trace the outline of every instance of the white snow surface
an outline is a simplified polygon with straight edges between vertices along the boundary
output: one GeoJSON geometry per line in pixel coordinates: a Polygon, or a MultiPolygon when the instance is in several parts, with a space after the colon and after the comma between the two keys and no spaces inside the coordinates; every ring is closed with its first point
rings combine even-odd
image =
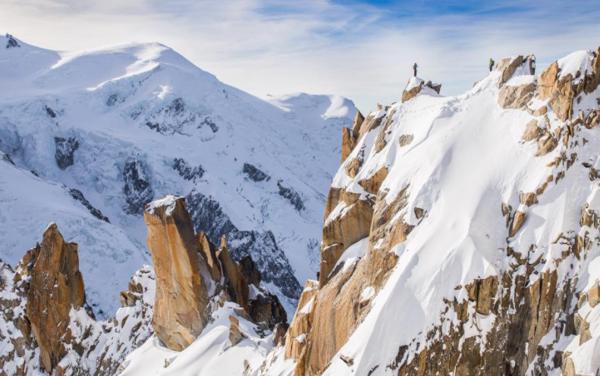
{"type": "MultiPolygon", "coordinates": [[[[572,253],[567,261],[555,262],[571,245],[556,240],[562,234],[578,233],[581,209],[592,202],[596,204],[596,183],[590,183],[587,169],[580,164],[585,161],[595,166],[599,161],[600,139],[597,129],[588,130],[582,127],[577,137],[587,140],[577,150],[576,166],[565,171],[565,176],[548,186],[536,205],[529,208],[519,204],[519,193],[534,191],[547,177],[566,169],[548,165],[566,148],[562,144],[547,155],[536,157],[536,144],[520,140],[526,125],[533,117],[527,111],[502,109],[497,103],[499,72],[494,71],[463,95],[448,97],[421,95],[405,103],[394,103],[387,113],[394,113],[385,148],[379,152],[374,146],[378,129],[364,135],[344,164],[364,153],[364,162],[356,177],[349,177],[343,164],[334,178],[333,186],[362,195],[366,194],[358,182],[371,176],[385,166],[389,172],[378,192],[387,192],[385,199],[390,204],[405,187],[409,203],[392,221],[403,217],[409,224],[417,225],[405,241],[392,249],[400,258],[386,283],[373,299],[371,311],[333,358],[323,375],[379,375],[396,374],[387,365],[392,364],[400,346],[408,344],[414,339],[423,344],[428,329],[437,324],[444,307],[444,298],[451,299],[457,295],[455,287],[508,270],[507,246],[534,260],[541,256],[544,261],[536,267],[539,272],[557,269],[561,280],[570,278],[573,268],[579,272],[579,288],[591,285],[600,272],[589,262],[600,255],[600,248],[597,244],[579,261],[572,253]],[[501,208],[503,202],[528,213],[525,225],[513,238],[509,238],[501,208]],[[398,138],[406,133],[415,136],[410,144],[400,148],[398,138]],[[417,206],[427,213],[420,223],[412,214],[417,206]],[[350,366],[341,359],[342,355],[354,360],[350,366]],[[527,255],[532,243],[536,245],[535,253],[527,255]]],[[[589,358],[600,346],[595,337],[576,352],[573,359],[584,374],[600,364],[589,358]]],[[[560,60],[565,72],[586,67],[590,55],[576,54],[560,60]]],[[[483,338],[493,324],[493,316],[477,315],[477,326],[465,335],[483,338]]],[[[589,102],[600,96],[600,89],[578,100],[574,113],[597,107],[589,102]]],[[[514,84],[534,83],[535,77],[517,73],[514,84]]],[[[560,123],[550,111],[549,126],[552,132],[560,123]]],[[[363,291],[364,296],[370,296],[372,291],[363,291]]]]}
{"type": "Polygon", "coordinates": [[[79,243],[80,262],[88,299],[98,313],[113,313],[118,305],[118,292],[126,288],[128,279],[142,264],[150,262],[145,243],[146,232],[139,207],[135,213],[128,213],[124,182],[127,167],[135,167],[134,175],[149,183],[150,189],[141,190],[130,198],[138,204],[167,195],[185,196],[193,190],[217,201],[224,213],[239,230],[272,231],[278,246],[288,259],[299,282],[314,276],[318,268],[323,207],[328,186],[339,163],[341,127],[350,125],[356,110],[352,102],[339,96],[298,94],[262,100],[223,83],[166,46],[156,43],[127,45],[81,52],[57,52],[29,45],[21,41],[19,48],[4,48],[7,39],[1,36],[0,47],[0,151],[10,156],[16,166],[0,161],[0,257],[13,265],[41,238],[42,231],[50,221],[55,221],[67,240],[79,243]],[[76,189],[111,222],[97,219],[79,202],[70,197],[68,189],[76,189]],[[244,163],[252,164],[270,177],[266,180],[253,182],[243,170],[244,163]],[[64,169],[59,167],[55,158],[59,141],[67,156],[64,169]],[[188,169],[182,173],[173,168],[177,157],[183,159],[188,169]],[[283,196],[278,184],[298,194],[290,199],[283,196]],[[295,197],[301,200],[302,208],[298,209],[292,202],[295,197]],[[199,172],[186,178],[184,172],[199,172]]]}
{"type": "Polygon", "coordinates": [[[199,338],[183,351],[179,352],[170,350],[161,345],[157,337],[152,336],[140,347],[129,355],[123,363],[124,371],[119,375],[126,376],[174,375],[189,376],[197,375],[208,376],[236,376],[243,375],[246,363],[252,368],[258,367],[269,352],[273,347],[273,335],[262,337],[258,334],[255,325],[236,314],[235,310],[241,308],[233,303],[226,303],[224,307],[220,308],[212,314],[212,320],[204,329],[199,338]],[[229,316],[234,316],[238,318],[240,325],[240,330],[245,338],[234,347],[229,340],[229,316]]]}
{"type": "Polygon", "coordinates": [[[581,51],[576,51],[562,58],[557,61],[560,72],[560,76],[564,77],[570,74],[575,79],[577,72],[581,72],[582,76],[585,72],[591,72],[592,70],[593,55],[590,51],[584,50],[579,50],[581,51]]]}
{"type": "Polygon", "coordinates": [[[159,208],[165,208],[165,213],[170,216],[175,209],[177,199],[182,198],[171,195],[167,195],[160,199],[150,202],[145,209],[147,211],[152,214],[159,208]]]}

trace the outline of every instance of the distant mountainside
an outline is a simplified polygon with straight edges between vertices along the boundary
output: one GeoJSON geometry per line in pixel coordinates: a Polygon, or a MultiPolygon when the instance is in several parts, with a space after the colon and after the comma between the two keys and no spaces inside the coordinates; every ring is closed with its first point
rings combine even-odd
{"type": "Polygon", "coordinates": [[[326,191],[339,160],[339,135],[343,126],[350,125],[355,109],[351,101],[337,96],[298,94],[262,100],[222,83],[169,48],[159,44],[134,44],[107,49],[73,53],[41,49],[8,36],[0,38],[0,149],[5,161],[0,163],[0,258],[14,266],[24,251],[34,245],[49,222],[56,222],[66,238],[79,244],[81,269],[85,276],[88,302],[101,317],[112,315],[118,304],[117,295],[135,271],[150,260],[145,241],[146,234],[141,215],[145,204],[166,194],[185,196],[196,230],[205,232],[216,245],[222,235],[227,235],[232,254],[238,260],[245,255],[252,255],[263,275],[263,283],[280,297],[291,314],[301,289],[300,282],[314,275],[318,269],[319,231],[326,191]]]}

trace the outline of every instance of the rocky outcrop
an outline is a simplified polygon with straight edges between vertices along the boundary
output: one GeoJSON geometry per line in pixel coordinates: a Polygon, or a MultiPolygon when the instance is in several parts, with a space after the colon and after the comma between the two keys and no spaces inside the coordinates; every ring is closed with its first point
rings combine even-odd
{"type": "Polygon", "coordinates": [[[179,351],[190,345],[200,333],[206,324],[210,313],[209,300],[223,291],[227,300],[237,303],[253,321],[272,330],[277,323],[285,323],[287,319],[285,312],[278,299],[260,288],[260,276],[252,260],[245,260],[243,264],[236,262],[232,257],[229,251],[226,238],[222,237],[218,251],[204,233],[194,234],[191,218],[187,212],[184,197],[165,196],[165,198],[152,202],[146,207],[144,218],[148,228],[148,246],[151,251],[156,275],[156,294],[153,319],[152,323],[156,334],[168,348],[179,351]],[[250,289],[256,291],[251,297],[250,289]]]}
{"type": "Polygon", "coordinates": [[[231,345],[234,346],[238,344],[240,342],[245,338],[245,335],[241,332],[238,318],[234,316],[229,316],[230,327],[229,332],[229,340],[231,345]]]}
{"type": "Polygon", "coordinates": [[[590,93],[594,91],[600,83],[600,48],[597,49],[593,58],[590,55],[591,72],[587,71],[583,72],[577,71],[575,77],[570,73],[563,75],[557,62],[552,63],[541,75],[539,79],[539,87],[537,95],[541,100],[547,100],[550,107],[561,121],[565,121],[569,119],[573,116],[573,108],[575,98],[582,93],[590,93]]]}
{"type": "Polygon", "coordinates": [[[305,207],[302,198],[299,193],[292,188],[284,185],[282,180],[278,180],[277,184],[278,190],[279,195],[288,200],[291,205],[298,211],[302,211],[305,207]]]}
{"type": "Polygon", "coordinates": [[[244,163],[243,166],[242,172],[247,175],[249,179],[255,182],[268,181],[270,180],[270,176],[268,175],[257,167],[249,163],[244,163]]]}
{"type": "Polygon", "coordinates": [[[141,214],[145,205],[154,198],[154,192],[151,185],[146,165],[138,158],[131,157],[126,160],[122,172],[122,178],[124,183],[123,190],[125,197],[126,204],[124,208],[125,211],[130,214],[141,214]]]}
{"type": "Polygon", "coordinates": [[[80,147],[79,142],[76,138],[72,137],[67,138],[59,137],[54,137],[55,145],[55,159],[57,164],[60,169],[64,170],[69,166],[73,165],[74,161],[74,155],[75,151],[80,147]]]}
{"type": "Polygon", "coordinates": [[[524,108],[533,96],[536,89],[536,84],[533,82],[524,84],[512,86],[513,85],[505,85],[500,89],[500,93],[498,98],[498,102],[501,107],[506,108],[510,108],[515,109],[524,108]]]}
{"type": "Polygon", "coordinates": [[[300,360],[304,356],[307,343],[307,337],[312,326],[314,299],[318,291],[318,282],[313,280],[308,280],[305,284],[304,289],[299,300],[297,309],[287,333],[285,341],[285,353],[286,357],[300,360]]]}
{"type": "Polygon", "coordinates": [[[342,162],[347,159],[347,158],[353,150],[361,134],[361,128],[364,121],[364,116],[358,110],[354,118],[352,128],[342,128],[342,137],[341,158],[342,162]]]}
{"type": "Polygon", "coordinates": [[[74,199],[78,201],[95,217],[106,222],[110,223],[109,219],[98,209],[93,206],[85,197],[82,192],[76,189],[72,188],[69,189],[69,193],[74,199]]]}
{"type": "MultiPolygon", "coordinates": [[[[321,246],[321,257],[319,277],[319,281],[321,286],[325,284],[329,278],[329,274],[342,254],[348,247],[369,234],[373,212],[372,203],[368,201],[360,199],[358,195],[342,192],[336,204],[327,215],[323,230],[323,234],[321,246]]],[[[330,201],[336,195],[330,192],[330,201]]],[[[328,203],[328,207],[333,206],[333,203],[328,203]]]]}
{"type": "Polygon", "coordinates": [[[225,237],[222,237],[219,249],[217,253],[217,257],[222,267],[227,285],[227,289],[230,297],[247,311],[248,311],[248,295],[249,293],[248,284],[242,273],[240,266],[231,257],[227,247],[227,243],[225,237]]]}
{"type": "Polygon", "coordinates": [[[200,180],[203,176],[205,172],[204,168],[200,165],[195,166],[191,166],[182,158],[174,158],[172,163],[172,167],[183,179],[196,182],[200,180]]]}
{"type": "Polygon", "coordinates": [[[32,334],[40,351],[40,365],[46,372],[51,373],[66,353],[66,346],[72,342],[72,334],[69,327],[71,310],[76,310],[85,306],[85,295],[83,281],[79,268],[77,244],[66,242],[58,230],[57,224],[50,224],[43,234],[42,242],[28,252],[21,261],[15,279],[26,281],[27,300],[26,313],[32,334]]]}
{"type": "Polygon", "coordinates": [[[208,303],[208,290],[207,281],[202,278],[200,270],[208,270],[206,262],[200,255],[190,216],[186,210],[184,199],[168,196],[161,200],[155,201],[147,207],[144,213],[144,220],[148,229],[147,242],[151,252],[156,275],[156,294],[153,319],[152,323],[156,334],[165,345],[171,349],[179,351],[191,344],[207,323],[206,307],[208,303]]]}
{"type": "Polygon", "coordinates": [[[402,103],[406,102],[415,97],[422,92],[424,88],[429,90],[433,93],[439,94],[441,89],[442,84],[436,84],[429,81],[425,82],[425,81],[417,77],[413,77],[408,82],[407,86],[403,92],[401,99],[402,103]]]}

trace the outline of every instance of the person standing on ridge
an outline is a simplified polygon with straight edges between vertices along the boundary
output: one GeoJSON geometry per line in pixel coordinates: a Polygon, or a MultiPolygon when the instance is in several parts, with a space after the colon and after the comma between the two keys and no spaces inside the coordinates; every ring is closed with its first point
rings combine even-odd
{"type": "Polygon", "coordinates": [[[493,68],[495,63],[493,59],[491,57],[489,60],[489,71],[491,72],[493,68]]]}
{"type": "Polygon", "coordinates": [[[417,75],[417,66],[418,68],[416,61],[413,65],[413,74],[415,78],[417,75]]]}
{"type": "Polygon", "coordinates": [[[533,75],[535,74],[536,64],[536,60],[535,55],[531,55],[529,59],[529,64],[530,74],[533,75]]]}

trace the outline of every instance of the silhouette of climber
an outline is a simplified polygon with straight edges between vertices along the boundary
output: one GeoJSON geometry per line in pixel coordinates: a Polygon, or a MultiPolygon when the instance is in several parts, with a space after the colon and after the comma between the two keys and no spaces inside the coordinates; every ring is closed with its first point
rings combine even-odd
{"type": "Polygon", "coordinates": [[[491,57],[489,60],[489,71],[491,72],[493,68],[495,63],[493,59],[491,57]]]}
{"type": "Polygon", "coordinates": [[[531,55],[531,56],[529,59],[529,64],[530,74],[533,75],[535,74],[536,64],[536,60],[535,55],[531,55]]]}
{"type": "Polygon", "coordinates": [[[417,74],[417,69],[418,67],[416,61],[413,65],[413,74],[416,78],[417,74]]]}

